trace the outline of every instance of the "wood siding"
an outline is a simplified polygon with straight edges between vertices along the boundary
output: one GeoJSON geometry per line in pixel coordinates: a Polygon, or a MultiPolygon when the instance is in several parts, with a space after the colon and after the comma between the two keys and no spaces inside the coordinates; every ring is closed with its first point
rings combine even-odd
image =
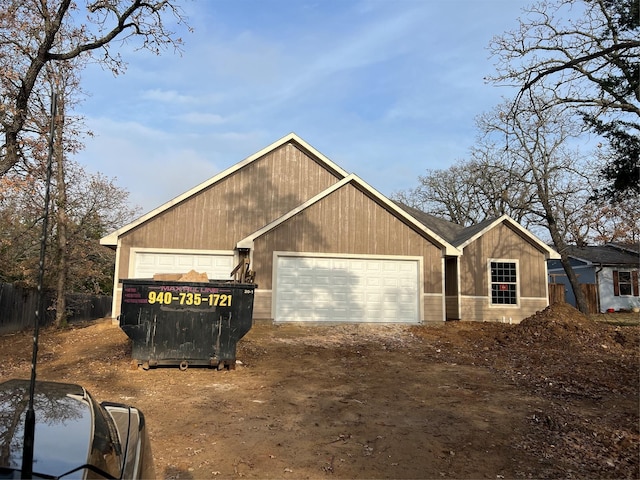
{"type": "Polygon", "coordinates": [[[261,288],[272,289],[273,257],[272,252],[278,251],[375,255],[423,256],[424,278],[424,293],[442,294],[442,250],[427,240],[412,228],[401,221],[363,192],[351,184],[347,184],[262,236],[256,240],[253,258],[253,268],[257,272],[256,281],[261,288]]]}
{"type": "Polygon", "coordinates": [[[494,306],[490,305],[490,298],[486,297],[473,297],[463,296],[461,299],[461,320],[466,321],[482,321],[512,323],[519,323],[524,319],[549,306],[547,298],[520,298],[520,306],[494,306]]]}
{"type": "Polygon", "coordinates": [[[492,229],[463,249],[463,254],[460,258],[460,293],[467,296],[488,297],[489,293],[488,259],[509,259],[518,261],[520,297],[543,298],[547,301],[547,284],[545,256],[543,252],[520,235],[509,226],[503,223],[492,229]]]}
{"type": "Polygon", "coordinates": [[[267,319],[271,320],[272,314],[272,290],[264,290],[259,288],[255,290],[253,313],[254,319],[262,320],[267,319]]]}
{"type": "Polygon", "coordinates": [[[238,241],[279,217],[340,180],[338,176],[311,158],[293,143],[287,143],[185,200],[121,236],[119,278],[126,278],[128,274],[130,248],[188,249],[205,250],[233,250],[238,241]]]}
{"type": "Polygon", "coordinates": [[[442,323],[445,318],[443,308],[443,295],[424,295],[424,299],[423,303],[424,307],[424,323],[442,323]]]}

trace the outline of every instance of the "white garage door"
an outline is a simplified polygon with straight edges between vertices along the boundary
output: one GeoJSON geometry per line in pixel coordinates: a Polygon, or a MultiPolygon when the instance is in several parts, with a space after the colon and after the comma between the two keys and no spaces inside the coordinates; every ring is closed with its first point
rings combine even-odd
{"type": "Polygon", "coordinates": [[[186,273],[193,269],[199,273],[205,272],[210,280],[226,280],[230,279],[230,274],[234,267],[234,256],[232,252],[211,254],[204,253],[166,252],[133,252],[134,258],[133,278],[152,278],[155,273],[186,273]]]}
{"type": "Polygon", "coordinates": [[[277,255],[276,260],[275,308],[274,321],[321,322],[347,322],[418,323],[420,319],[419,298],[420,261],[414,258],[345,258],[277,255]]]}

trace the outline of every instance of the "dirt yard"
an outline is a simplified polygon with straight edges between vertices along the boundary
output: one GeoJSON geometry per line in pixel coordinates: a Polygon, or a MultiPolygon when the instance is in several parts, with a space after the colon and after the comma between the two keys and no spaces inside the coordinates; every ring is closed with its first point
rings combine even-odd
{"type": "MultiPolygon", "coordinates": [[[[131,368],[129,339],[107,319],[61,331],[46,329],[41,334],[39,378],[83,384],[97,399],[130,403],[141,408],[147,417],[158,478],[370,478],[640,478],[640,441],[639,428],[640,329],[636,314],[627,315],[636,326],[617,326],[626,316],[606,316],[607,324],[588,319],[569,306],[557,304],[518,325],[458,322],[435,326],[310,326],[258,324],[238,343],[237,370],[227,371],[190,367],[185,372],[173,367],[144,370],[131,368]]],[[[30,375],[31,333],[0,335],[0,377],[5,379],[30,375]]]]}

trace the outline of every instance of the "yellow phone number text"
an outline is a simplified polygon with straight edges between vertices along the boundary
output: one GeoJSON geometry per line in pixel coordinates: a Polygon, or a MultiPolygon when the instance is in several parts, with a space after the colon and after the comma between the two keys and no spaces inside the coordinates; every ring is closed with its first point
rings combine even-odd
{"type": "Polygon", "coordinates": [[[203,295],[199,293],[183,293],[175,294],[171,292],[161,292],[149,291],[148,296],[148,300],[149,304],[161,304],[168,305],[174,303],[182,305],[191,305],[198,306],[202,305],[207,306],[211,306],[230,307],[232,302],[232,294],[213,294],[203,295]]]}

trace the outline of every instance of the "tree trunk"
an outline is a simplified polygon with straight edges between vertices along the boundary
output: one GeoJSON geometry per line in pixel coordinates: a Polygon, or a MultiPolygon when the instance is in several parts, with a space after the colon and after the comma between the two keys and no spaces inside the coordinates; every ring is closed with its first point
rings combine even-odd
{"type": "Polygon", "coordinates": [[[573,291],[576,301],[576,305],[579,311],[585,314],[590,314],[586,297],[579,283],[578,278],[571,265],[569,257],[567,253],[567,245],[560,233],[558,229],[555,221],[550,220],[548,223],[548,228],[555,246],[561,257],[561,263],[563,267],[573,291]]]}
{"type": "Polygon", "coordinates": [[[61,93],[59,97],[55,150],[56,172],[56,182],[57,186],[56,197],[56,218],[57,240],[56,253],[57,264],[56,299],[56,318],[55,323],[58,328],[65,327],[67,322],[66,305],[67,263],[68,256],[67,241],[67,200],[65,176],[63,136],[65,116],[64,104],[65,100],[61,93]]]}

